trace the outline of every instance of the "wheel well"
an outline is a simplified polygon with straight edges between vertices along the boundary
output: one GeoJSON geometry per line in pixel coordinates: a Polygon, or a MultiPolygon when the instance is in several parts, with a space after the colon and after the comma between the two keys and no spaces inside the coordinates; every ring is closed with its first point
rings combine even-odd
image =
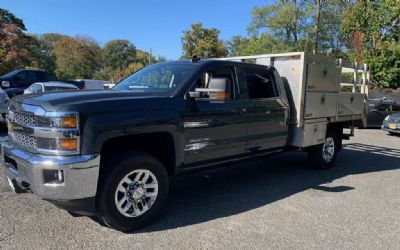
{"type": "Polygon", "coordinates": [[[174,174],[175,170],[175,147],[173,138],[171,134],[164,132],[159,133],[143,134],[135,135],[123,136],[111,139],[105,142],[102,147],[101,152],[101,163],[121,153],[125,153],[131,151],[141,151],[149,154],[153,156],[159,160],[165,167],[169,175],[174,174]]]}
{"type": "Polygon", "coordinates": [[[327,131],[332,131],[336,134],[338,141],[339,146],[339,150],[343,149],[342,148],[343,130],[344,125],[341,123],[330,123],[329,125],[328,123],[327,131]]]}

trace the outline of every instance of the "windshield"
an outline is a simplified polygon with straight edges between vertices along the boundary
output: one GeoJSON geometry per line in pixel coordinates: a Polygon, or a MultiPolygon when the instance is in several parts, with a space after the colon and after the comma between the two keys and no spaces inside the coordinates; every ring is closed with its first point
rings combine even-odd
{"type": "Polygon", "coordinates": [[[162,63],[149,66],[137,72],[123,80],[112,89],[119,90],[129,90],[139,92],[150,92],[163,94],[168,95],[172,93],[175,88],[186,82],[189,78],[196,70],[196,65],[185,64],[162,63]]]}
{"type": "Polygon", "coordinates": [[[0,77],[5,78],[9,78],[13,76],[22,70],[19,69],[17,70],[15,70],[8,73],[0,77]]]}

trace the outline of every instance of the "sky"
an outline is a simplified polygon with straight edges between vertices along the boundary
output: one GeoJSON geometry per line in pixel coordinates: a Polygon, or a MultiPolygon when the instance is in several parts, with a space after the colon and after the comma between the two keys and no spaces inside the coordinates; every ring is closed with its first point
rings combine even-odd
{"type": "Polygon", "coordinates": [[[134,43],[138,49],[151,50],[154,55],[164,56],[168,59],[178,59],[182,53],[181,38],[184,30],[189,28],[192,23],[202,22],[204,27],[220,29],[220,39],[228,40],[234,35],[247,35],[247,27],[251,20],[251,11],[253,7],[267,4],[273,0],[145,0],[29,0],[0,0],[0,7],[9,10],[24,21],[28,33],[40,34],[47,33],[58,33],[72,36],[79,35],[87,35],[93,38],[102,46],[106,42],[113,39],[126,39],[134,43]]]}

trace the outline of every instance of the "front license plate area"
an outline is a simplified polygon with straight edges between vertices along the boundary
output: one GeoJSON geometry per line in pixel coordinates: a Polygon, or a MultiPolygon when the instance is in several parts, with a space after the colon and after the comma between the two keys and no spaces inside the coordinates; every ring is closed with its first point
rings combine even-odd
{"type": "Polygon", "coordinates": [[[396,129],[397,126],[395,125],[397,124],[391,123],[388,125],[389,130],[390,129],[396,129]]]}

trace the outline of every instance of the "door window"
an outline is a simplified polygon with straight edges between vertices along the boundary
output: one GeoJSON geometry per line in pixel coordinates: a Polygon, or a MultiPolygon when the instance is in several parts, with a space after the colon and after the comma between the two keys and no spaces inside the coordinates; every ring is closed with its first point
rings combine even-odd
{"type": "Polygon", "coordinates": [[[275,97],[277,96],[277,92],[274,80],[273,73],[265,68],[245,67],[243,69],[244,78],[246,82],[247,87],[248,95],[250,99],[259,99],[275,97]]]}
{"type": "Polygon", "coordinates": [[[399,112],[400,110],[400,105],[392,105],[392,111],[399,112]]]}
{"type": "Polygon", "coordinates": [[[390,105],[388,104],[381,104],[375,107],[377,108],[374,108],[378,111],[390,111],[390,105]]]}
{"type": "Polygon", "coordinates": [[[42,92],[42,86],[39,84],[35,84],[31,86],[31,89],[32,93],[38,93],[42,92]]]}
{"type": "Polygon", "coordinates": [[[14,77],[20,80],[22,80],[26,79],[26,72],[21,72],[19,73],[14,77]]]}
{"type": "Polygon", "coordinates": [[[38,71],[37,73],[36,71],[36,79],[39,81],[45,81],[45,73],[43,72],[38,71]]]}
{"type": "Polygon", "coordinates": [[[36,74],[36,72],[34,71],[27,71],[25,77],[25,79],[30,80],[35,80],[37,79],[36,74]]]}
{"type": "Polygon", "coordinates": [[[195,88],[209,88],[209,84],[211,79],[214,78],[227,78],[230,80],[231,84],[230,89],[232,90],[231,93],[231,99],[234,99],[235,95],[237,91],[234,86],[234,74],[232,68],[228,67],[215,67],[217,68],[213,68],[209,69],[202,73],[198,80],[197,79],[195,88]]]}

